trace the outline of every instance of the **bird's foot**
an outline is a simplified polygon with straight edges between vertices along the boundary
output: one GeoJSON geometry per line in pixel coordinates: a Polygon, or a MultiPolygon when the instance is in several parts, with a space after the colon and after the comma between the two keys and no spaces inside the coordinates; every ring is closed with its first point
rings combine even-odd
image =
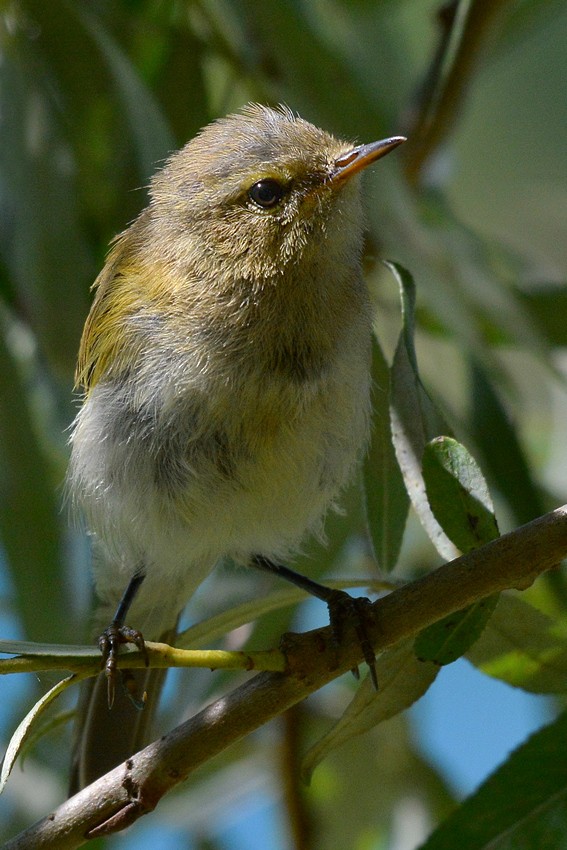
{"type": "MultiPolygon", "coordinates": [[[[116,682],[118,670],[117,663],[121,645],[130,643],[135,645],[142,654],[147,667],[149,660],[142,632],[130,628],[113,621],[102,633],[97,641],[102,655],[101,666],[104,670],[107,680],[108,705],[111,709],[114,702],[116,690],[116,682]]],[[[127,692],[131,696],[127,683],[125,683],[127,692]]]]}
{"type": "MultiPolygon", "coordinates": [[[[342,590],[333,590],[327,601],[333,638],[336,645],[340,645],[346,625],[350,623],[354,629],[375,689],[378,690],[378,685],[375,661],[375,653],[369,635],[368,627],[369,614],[372,604],[367,597],[354,597],[342,590]]],[[[356,679],[360,679],[359,667],[353,667],[352,672],[356,679]]]]}

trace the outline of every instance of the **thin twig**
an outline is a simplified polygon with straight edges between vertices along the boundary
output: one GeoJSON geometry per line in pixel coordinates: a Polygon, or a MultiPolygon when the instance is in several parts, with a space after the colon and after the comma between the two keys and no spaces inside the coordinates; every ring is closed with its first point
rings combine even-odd
{"type": "Polygon", "coordinates": [[[438,48],[411,110],[406,114],[402,129],[409,139],[404,151],[406,176],[411,184],[418,183],[425,165],[452,130],[463,106],[467,89],[470,85],[481,54],[485,48],[495,21],[505,7],[510,4],[510,0],[453,0],[443,5],[439,13],[440,36],[438,48]]]}

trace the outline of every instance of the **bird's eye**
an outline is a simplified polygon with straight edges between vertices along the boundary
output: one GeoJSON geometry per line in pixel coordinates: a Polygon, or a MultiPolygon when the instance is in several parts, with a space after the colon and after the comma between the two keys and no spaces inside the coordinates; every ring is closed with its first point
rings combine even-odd
{"type": "Polygon", "coordinates": [[[263,179],[252,185],[248,192],[249,198],[257,205],[266,209],[276,206],[282,199],[285,193],[284,187],[277,181],[273,179],[263,179]]]}

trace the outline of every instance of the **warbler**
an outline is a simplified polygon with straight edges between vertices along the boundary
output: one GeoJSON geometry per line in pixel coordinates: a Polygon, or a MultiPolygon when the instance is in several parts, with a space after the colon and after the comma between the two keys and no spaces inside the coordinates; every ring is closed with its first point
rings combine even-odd
{"type": "Polygon", "coordinates": [[[365,451],[369,428],[371,308],[361,268],[364,221],[358,176],[362,170],[405,140],[398,136],[363,146],[341,141],[282,107],[272,108],[254,104],[209,125],[170,159],[151,181],[148,206],[115,241],[95,285],[96,295],[81,338],[76,380],[85,393],[72,433],[68,484],[74,502],[83,511],[94,542],[94,573],[98,606],[95,618],[111,681],[108,695],[103,674],[84,699],[74,785],[83,785],[133,753],[150,711],[137,712],[114,682],[115,655],[122,640],[156,639],[174,628],[180,610],[220,558],[272,570],[330,601],[320,586],[282,566],[309,533],[320,534],[325,513],[332,506],[365,451]]]}

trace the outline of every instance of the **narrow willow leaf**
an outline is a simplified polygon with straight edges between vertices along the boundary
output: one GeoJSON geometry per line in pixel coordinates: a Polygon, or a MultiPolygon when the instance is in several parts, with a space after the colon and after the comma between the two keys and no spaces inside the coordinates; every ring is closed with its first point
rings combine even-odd
{"type": "Polygon", "coordinates": [[[562,714],[557,721],[534,735],[522,746],[468,799],[433,833],[420,850],[495,850],[564,850],[567,846],[567,760],[563,756],[567,748],[567,714],[562,714]]]}
{"type": "Polygon", "coordinates": [[[77,708],[74,707],[69,710],[61,711],[54,716],[49,718],[44,723],[35,724],[30,733],[26,738],[25,742],[19,752],[20,766],[23,771],[26,759],[29,754],[39,742],[54,732],[71,723],[77,718],[77,708]]]}
{"type": "MultiPolygon", "coordinates": [[[[483,545],[498,537],[498,529],[488,488],[480,468],[465,447],[452,438],[440,437],[427,444],[423,457],[423,472],[428,499],[436,518],[448,536],[461,551],[466,552],[483,545]]],[[[496,607],[499,597],[495,595],[480,601],[459,612],[455,612],[421,632],[415,642],[415,651],[418,657],[443,665],[451,663],[464,654],[481,635],[496,607]]]]}
{"type": "Polygon", "coordinates": [[[433,663],[419,661],[415,656],[410,639],[385,652],[378,660],[376,666],[379,688],[375,690],[368,678],[363,682],[343,715],[333,728],[308,751],[302,764],[302,775],[305,780],[309,780],[315,768],[330,752],[353,737],[368,731],[383,721],[394,716],[409,707],[423,695],[435,679],[438,669],[433,663]]]}
{"type": "Polygon", "coordinates": [[[528,464],[516,431],[506,412],[485,371],[478,363],[471,363],[473,410],[471,420],[473,430],[472,435],[482,455],[483,466],[497,483],[499,490],[510,506],[518,523],[525,523],[544,513],[544,505],[532,479],[528,464]]]}
{"type": "Polygon", "coordinates": [[[498,603],[498,595],[492,595],[462,610],[446,617],[421,632],[416,639],[414,645],[414,651],[419,659],[431,661],[440,666],[444,666],[453,662],[463,655],[479,638],[491,617],[498,603]]]}
{"type": "Polygon", "coordinates": [[[71,685],[79,681],[81,677],[77,675],[73,675],[60,681],[45,694],[33,707],[23,719],[10,739],[2,764],[0,772],[0,795],[4,789],[15,762],[31,733],[32,727],[52,702],[71,685]]]}
{"type": "Polygon", "coordinates": [[[100,650],[95,646],[44,643],[27,641],[5,640],[0,640],[0,653],[5,654],[21,656],[38,656],[42,657],[47,656],[62,656],[69,657],[76,656],[87,657],[95,659],[100,658],[100,650]]]}
{"type": "Polygon", "coordinates": [[[436,518],[448,536],[461,552],[465,553],[498,537],[499,533],[491,497],[486,482],[478,465],[465,447],[451,437],[439,437],[427,444],[423,456],[423,472],[428,499],[432,510],[436,518]]]}
{"type": "Polygon", "coordinates": [[[392,437],[396,455],[411,502],[423,526],[438,552],[448,561],[458,555],[458,551],[434,517],[428,502],[422,471],[422,457],[425,446],[430,440],[442,434],[449,434],[450,430],[424,389],[419,376],[414,344],[415,286],[410,274],[398,264],[387,262],[386,264],[398,281],[402,301],[403,325],[397,345],[391,370],[391,386],[390,409],[392,437]]]}
{"type": "MultiPolygon", "coordinates": [[[[176,639],[176,647],[187,649],[195,649],[226,636],[229,632],[275,611],[294,606],[308,598],[307,592],[296,588],[287,587],[232,607],[228,610],[201,621],[181,632],[176,639]]],[[[330,580],[326,581],[328,587],[344,590],[363,587],[377,591],[395,589],[391,583],[363,578],[354,578],[347,580],[330,580]]]]}
{"type": "Polygon", "coordinates": [[[389,572],[395,568],[401,546],[409,505],[409,500],[393,447],[389,409],[390,381],[388,365],[378,342],[374,338],[372,356],[372,410],[371,439],[363,470],[366,509],[370,535],[378,565],[382,570],[389,572]]]}
{"type": "Polygon", "coordinates": [[[498,607],[482,635],[467,653],[467,658],[483,672],[516,687],[535,693],[567,693],[567,633],[564,624],[559,624],[523,600],[511,594],[502,594],[498,607]]]}

